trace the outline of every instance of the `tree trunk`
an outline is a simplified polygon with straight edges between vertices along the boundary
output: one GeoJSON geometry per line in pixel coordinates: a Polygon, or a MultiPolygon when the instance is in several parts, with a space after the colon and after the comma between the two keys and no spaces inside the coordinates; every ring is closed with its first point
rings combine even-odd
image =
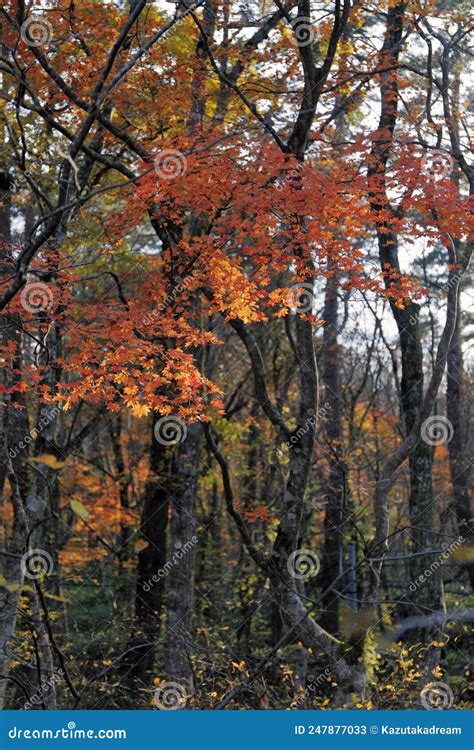
{"type": "MultiPolygon", "coordinates": [[[[323,343],[321,377],[324,388],[324,402],[329,404],[328,411],[324,424],[327,457],[329,468],[325,496],[324,544],[321,566],[320,582],[323,590],[328,590],[343,571],[343,517],[345,490],[345,473],[341,455],[342,447],[342,432],[340,390],[340,365],[338,335],[338,281],[336,275],[331,275],[327,278],[323,317],[325,321],[323,343]]],[[[324,610],[321,617],[321,622],[324,628],[334,635],[339,632],[339,596],[331,589],[322,599],[324,610]]]]}
{"type": "MultiPolygon", "coordinates": [[[[452,506],[456,517],[459,534],[467,542],[472,543],[473,538],[472,523],[473,514],[471,510],[469,493],[470,483],[470,464],[466,453],[467,437],[468,433],[465,414],[465,399],[464,388],[465,384],[461,338],[460,310],[458,310],[456,324],[447,358],[447,415],[452,427],[452,437],[448,444],[452,490],[452,506]]],[[[471,584],[474,589],[474,564],[466,564],[471,584]]]]}
{"type": "MultiPolygon", "coordinates": [[[[384,40],[379,62],[390,69],[381,75],[381,112],[377,132],[373,139],[371,164],[368,175],[371,188],[371,205],[376,218],[380,265],[387,289],[392,290],[393,279],[399,277],[398,237],[392,228],[396,213],[389,201],[386,180],[386,169],[391,150],[393,135],[397,121],[399,91],[397,73],[393,70],[398,64],[406,7],[405,2],[399,2],[389,9],[384,40]]],[[[423,399],[424,370],[423,365],[423,354],[419,330],[419,305],[409,302],[402,310],[390,296],[390,305],[398,329],[402,361],[401,400],[405,436],[409,434],[419,415],[423,399]]],[[[409,507],[411,541],[415,552],[433,548],[435,540],[433,525],[434,517],[432,483],[432,446],[419,438],[409,451],[410,484],[409,507]]],[[[436,608],[440,600],[439,577],[434,574],[427,585],[413,594],[411,589],[407,587],[406,597],[408,609],[417,609],[418,605],[436,608]]],[[[374,510],[377,530],[388,529],[388,514],[387,499],[378,491],[374,510]]],[[[431,561],[428,557],[411,557],[409,577],[413,582],[431,561]]],[[[387,547],[387,540],[376,536],[374,551],[381,558],[387,547]]],[[[373,593],[379,588],[381,563],[375,567],[371,588],[373,593]]]]}
{"type": "Polygon", "coordinates": [[[169,468],[171,457],[171,450],[156,441],[152,424],[150,451],[150,471],[146,485],[140,522],[143,539],[147,545],[138,553],[135,605],[135,618],[132,638],[128,648],[133,649],[127,656],[125,664],[132,677],[145,684],[150,681],[154,658],[154,643],[158,640],[163,602],[165,578],[158,575],[166,561],[166,543],[170,490],[169,468]]]}
{"type": "Polygon", "coordinates": [[[177,489],[171,498],[170,543],[169,561],[172,565],[168,574],[168,584],[167,607],[168,613],[165,640],[165,671],[168,679],[183,684],[183,688],[193,691],[193,671],[190,659],[190,646],[192,619],[192,608],[194,581],[194,558],[196,541],[196,485],[200,462],[202,439],[202,429],[200,424],[194,424],[187,427],[187,437],[179,447],[174,458],[175,475],[177,483],[177,489]]]}
{"type": "MultiPolygon", "coordinates": [[[[1,572],[5,582],[0,588],[0,710],[3,709],[10,667],[12,641],[14,636],[24,575],[21,562],[25,549],[27,530],[27,522],[24,501],[28,484],[28,475],[24,456],[17,449],[19,444],[29,433],[28,419],[25,399],[21,391],[16,391],[5,397],[2,409],[2,455],[11,491],[11,500],[13,508],[13,526],[11,536],[5,543],[5,553],[1,557],[1,572]]],[[[0,332],[1,340],[3,346],[13,342],[15,349],[13,360],[8,362],[2,373],[3,386],[10,388],[21,379],[22,365],[22,337],[19,317],[16,313],[2,316],[0,332]]],[[[10,202],[11,181],[7,172],[0,172],[0,238],[2,258],[0,262],[0,272],[2,276],[12,274],[13,260],[8,246],[11,241],[10,202]]]]}
{"type": "MultiPolygon", "coordinates": [[[[409,456],[410,482],[409,507],[411,548],[414,553],[437,548],[438,539],[434,529],[434,511],[432,477],[433,447],[421,437],[409,456]]],[[[409,434],[419,414],[423,399],[424,372],[422,347],[419,333],[418,306],[411,305],[403,310],[393,310],[399,331],[402,363],[401,392],[401,402],[405,425],[405,435],[409,434]]],[[[422,608],[422,615],[439,607],[441,594],[439,577],[434,573],[425,584],[412,593],[412,588],[408,587],[406,595],[408,607],[401,606],[402,615],[412,614],[422,608]]],[[[416,582],[433,561],[432,556],[411,556],[409,566],[410,582],[416,582]]]]}

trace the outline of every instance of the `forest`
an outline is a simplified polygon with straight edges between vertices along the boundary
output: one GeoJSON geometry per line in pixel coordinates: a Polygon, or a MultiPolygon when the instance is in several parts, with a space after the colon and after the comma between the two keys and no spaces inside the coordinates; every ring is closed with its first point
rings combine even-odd
{"type": "Polygon", "coordinates": [[[474,2],[464,0],[2,0],[0,8],[0,427],[0,708],[23,710],[83,709],[140,710],[463,709],[473,707],[474,537],[471,506],[473,290],[469,264],[474,244],[474,2]]]}

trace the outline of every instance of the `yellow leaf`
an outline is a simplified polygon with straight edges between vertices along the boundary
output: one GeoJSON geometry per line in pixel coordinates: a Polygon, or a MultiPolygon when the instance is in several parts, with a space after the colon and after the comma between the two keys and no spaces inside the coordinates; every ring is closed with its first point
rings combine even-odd
{"type": "Polygon", "coordinates": [[[31,459],[31,461],[43,464],[54,470],[58,470],[62,468],[66,465],[66,461],[59,461],[55,455],[51,454],[42,454],[39,456],[31,459]]]}
{"type": "Polygon", "coordinates": [[[474,545],[470,544],[465,544],[454,550],[451,557],[457,562],[462,563],[474,563],[474,545]]]}
{"type": "Polygon", "coordinates": [[[7,590],[11,592],[15,592],[19,590],[30,592],[34,591],[33,587],[29,585],[21,584],[17,583],[17,584],[12,583],[6,585],[7,590]]]}
{"type": "Polygon", "coordinates": [[[144,404],[134,404],[131,406],[131,410],[134,416],[145,416],[150,412],[150,408],[146,405],[144,404]]]}
{"type": "Polygon", "coordinates": [[[65,603],[67,600],[63,597],[45,592],[44,593],[45,598],[55,601],[65,603]]]}
{"type": "Polygon", "coordinates": [[[80,501],[76,500],[71,500],[70,505],[73,512],[83,520],[89,520],[89,513],[84,505],[80,501]]]}

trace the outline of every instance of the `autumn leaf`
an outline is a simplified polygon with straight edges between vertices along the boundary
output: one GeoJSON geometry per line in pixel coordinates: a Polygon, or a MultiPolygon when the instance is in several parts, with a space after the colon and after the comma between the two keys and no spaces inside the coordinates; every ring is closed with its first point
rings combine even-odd
{"type": "Polygon", "coordinates": [[[89,519],[90,515],[88,511],[84,505],[79,501],[74,499],[70,501],[70,506],[74,513],[78,516],[83,520],[87,521],[89,519]]]}
{"type": "Polygon", "coordinates": [[[474,563],[474,545],[464,544],[453,551],[451,558],[452,559],[459,563],[466,564],[470,564],[474,563]]]}
{"type": "Polygon", "coordinates": [[[51,454],[43,454],[39,456],[29,459],[34,462],[43,464],[54,470],[60,470],[66,465],[66,461],[59,461],[55,455],[51,454]]]}
{"type": "Polygon", "coordinates": [[[135,551],[139,552],[148,547],[148,542],[144,539],[140,539],[134,544],[135,551]]]}

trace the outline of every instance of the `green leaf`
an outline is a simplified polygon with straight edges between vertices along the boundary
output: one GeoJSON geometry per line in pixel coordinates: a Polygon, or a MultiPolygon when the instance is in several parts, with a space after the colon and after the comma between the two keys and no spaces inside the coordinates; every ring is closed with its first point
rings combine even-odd
{"type": "Polygon", "coordinates": [[[77,500],[71,500],[70,505],[73,512],[83,520],[87,521],[89,518],[89,513],[85,506],[81,502],[77,500]]]}

